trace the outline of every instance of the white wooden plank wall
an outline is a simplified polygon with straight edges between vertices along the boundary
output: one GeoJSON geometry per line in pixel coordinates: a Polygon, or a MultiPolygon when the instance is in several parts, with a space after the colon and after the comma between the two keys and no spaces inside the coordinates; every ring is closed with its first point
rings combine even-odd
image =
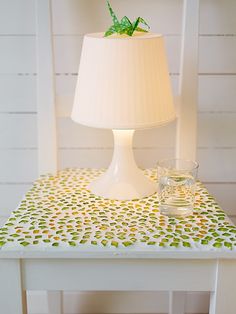
{"type": "MultiPolygon", "coordinates": [[[[200,44],[199,67],[199,122],[198,159],[200,163],[199,177],[204,181],[229,214],[236,217],[236,200],[234,190],[236,186],[236,168],[234,163],[236,155],[236,111],[235,107],[236,95],[236,23],[234,18],[236,11],[236,0],[202,0],[200,6],[200,44]]],[[[37,176],[37,131],[36,122],[37,118],[36,105],[36,65],[34,0],[0,0],[0,169],[0,189],[1,193],[0,212],[4,216],[16,206],[21,194],[37,176]]],[[[68,114],[70,110],[77,73],[82,37],[84,33],[103,30],[109,25],[110,19],[104,7],[104,0],[52,0],[55,58],[55,70],[57,93],[57,107],[60,115],[68,114]]],[[[182,15],[182,0],[134,0],[124,0],[114,1],[114,6],[121,16],[125,14],[132,16],[143,15],[150,23],[153,31],[165,34],[171,75],[174,90],[176,93],[178,80],[180,49],[180,38],[182,15]]],[[[60,166],[106,166],[110,160],[112,144],[112,138],[109,131],[96,130],[76,125],[68,119],[61,117],[58,122],[59,128],[59,146],[60,166]]],[[[135,137],[136,158],[141,166],[154,166],[156,161],[164,156],[173,156],[175,123],[162,128],[138,132],[135,137]]]]}
{"type": "MultiPolygon", "coordinates": [[[[236,220],[236,110],[236,0],[200,0],[199,102],[198,119],[198,160],[200,164],[199,176],[234,221],[236,220]]],[[[24,192],[29,188],[30,184],[37,176],[37,145],[36,74],[35,25],[35,2],[31,0],[0,0],[0,219],[0,223],[16,206],[24,192]]],[[[65,117],[70,111],[77,74],[83,33],[104,30],[111,22],[105,8],[105,0],[52,0],[56,85],[58,118],[60,167],[78,166],[85,167],[103,167],[108,165],[112,152],[112,138],[109,131],[93,129],[77,125],[65,117]]],[[[149,21],[152,31],[162,33],[166,36],[166,44],[173,89],[176,94],[178,81],[180,50],[180,38],[182,18],[182,0],[112,0],[113,5],[120,17],[127,15],[133,17],[141,15],[149,21]]],[[[140,166],[149,167],[154,165],[158,159],[174,155],[175,123],[159,129],[140,131],[136,133],[134,146],[137,160],[140,166]]],[[[198,311],[203,313],[206,306],[198,311]]]]}

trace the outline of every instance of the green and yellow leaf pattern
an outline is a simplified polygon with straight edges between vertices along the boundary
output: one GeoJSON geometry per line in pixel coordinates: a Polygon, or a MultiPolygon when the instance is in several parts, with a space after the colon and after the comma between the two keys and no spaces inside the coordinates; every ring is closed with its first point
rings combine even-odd
{"type": "MultiPolygon", "coordinates": [[[[236,227],[230,222],[225,214],[201,183],[197,183],[195,208],[193,214],[186,218],[179,218],[167,217],[160,214],[157,193],[149,197],[128,201],[110,200],[91,194],[87,187],[90,182],[103,173],[103,170],[89,169],[67,169],[59,172],[56,176],[46,175],[37,180],[31,189],[25,196],[19,206],[12,214],[5,225],[0,230],[0,249],[21,249],[28,250],[32,248],[50,248],[55,251],[59,248],[75,250],[86,248],[105,250],[116,250],[120,248],[129,250],[133,248],[143,250],[200,250],[236,250],[236,227]]],[[[156,182],[156,170],[148,169],[143,172],[156,182]]]]}

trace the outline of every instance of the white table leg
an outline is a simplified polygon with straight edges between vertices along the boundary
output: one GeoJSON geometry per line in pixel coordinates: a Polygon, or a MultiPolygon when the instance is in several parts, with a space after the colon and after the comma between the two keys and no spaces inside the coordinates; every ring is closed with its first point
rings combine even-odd
{"type": "Polygon", "coordinates": [[[47,292],[48,304],[48,313],[51,314],[63,314],[63,292],[61,291],[49,291],[47,292]]]}
{"type": "Polygon", "coordinates": [[[181,292],[170,291],[169,294],[169,314],[184,314],[185,312],[185,292],[179,291],[181,292]]]}
{"type": "Polygon", "coordinates": [[[0,259],[0,313],[9,314],[27,314],[26,295],[23,290],[21,273],[20,260],[14,259],[0,259]]]}
{"type": "Polygon", "coordinates": [[[236,282],[236,260],[219,260],[217,264],[216,271],[215,287],[215,291],[211,293],[210,306],[209,314],[236,314],[236,292],[235,288],[236,282]]]}

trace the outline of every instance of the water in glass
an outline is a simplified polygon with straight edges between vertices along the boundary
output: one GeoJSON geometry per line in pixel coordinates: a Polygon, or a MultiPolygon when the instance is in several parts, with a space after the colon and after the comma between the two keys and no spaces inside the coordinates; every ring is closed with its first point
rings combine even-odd
{"type": "Polygon", "coordinates": [[[189,169],[178,169],[178,167],[173,167],[166,168],[165,165],[160,165],[159,174],[159,204],[161,213],[165,215],[172,216],[187,216],[192,214],[194,204],[195,194],[195,172],[189,169]]]}

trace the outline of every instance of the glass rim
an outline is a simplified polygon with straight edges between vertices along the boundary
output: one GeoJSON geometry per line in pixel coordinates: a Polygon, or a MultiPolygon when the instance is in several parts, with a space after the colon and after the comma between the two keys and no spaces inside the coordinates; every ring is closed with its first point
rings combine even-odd
{"type": "Polygon", "coordinates": [[[187,162],[192,164],[192,168],[182,167],[176,170],[181,171],[190,171],[197,170],[199,167],[199,163],[190,159],[178,158],[166,158],[157,162],[156,165],[158,167],[160,167],[168,169],[172,169],[170,165],[165,165],[165,161],[166,162],[174,161],[187,162]]]}

